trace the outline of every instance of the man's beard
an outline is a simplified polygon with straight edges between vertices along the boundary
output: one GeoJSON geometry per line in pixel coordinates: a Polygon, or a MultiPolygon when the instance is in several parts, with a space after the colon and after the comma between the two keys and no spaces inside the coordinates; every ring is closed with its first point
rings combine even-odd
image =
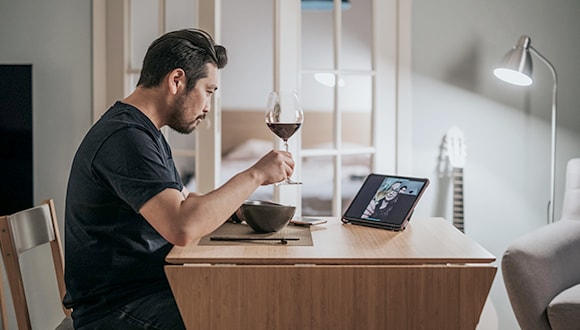
{"type": "Polygon", "coordinates": [[[184,106],[186,96],[182,95],[177,98],[171,110],[167,125],[168,126],[177,132],[183,134],[190,134],[195,128],[194,123],[198,120],[203,120],[205,117],[205,113],[195,118],[193,122],[186,122],[184,119],[185,115],[184,113],[186,110],[184,106]]]}

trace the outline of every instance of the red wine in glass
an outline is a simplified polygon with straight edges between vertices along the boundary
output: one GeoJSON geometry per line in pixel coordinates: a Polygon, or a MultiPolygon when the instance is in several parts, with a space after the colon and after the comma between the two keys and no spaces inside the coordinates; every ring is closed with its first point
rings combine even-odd
{"type": "MultiPolygon", "coordinates": [[[[272,132],[283,140],[286,152],[288,149],[288,140],[301,126],[303,122],[303,111],[296,93],[292,92],[278,93],[280,92],[271,92],[269,96],[265,116],[266,124],[272,132]]],[[[297,182],[288,178],[281,184],[301,184],[301,182],[297,182]]]]}
{"type": "Polygon", "coordinates": [[[267,125],[273,133],[279,137],[286,143],[289,138],[299,129],[302,124],[300,123],[267,123],[267,125]]]}

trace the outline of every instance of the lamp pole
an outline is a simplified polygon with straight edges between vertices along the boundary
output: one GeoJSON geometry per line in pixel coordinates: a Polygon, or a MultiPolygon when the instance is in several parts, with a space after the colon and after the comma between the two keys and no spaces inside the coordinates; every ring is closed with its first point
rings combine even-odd
{"type": "Polygon", "coordinates": [[[548,223],[553,223],[554,221],[555,176],[556,148],[556,144],[557,138],[556,134],[557,112],[557,74],[555,69],[551,63],[533,47],[530,45],[529,47],[530,51],[541,59],[549,68],[552,74],[554,81],[552,97],[551,122],[551,176],[550,195],[550,199],[547,210],[548,214],[548,223]]]}

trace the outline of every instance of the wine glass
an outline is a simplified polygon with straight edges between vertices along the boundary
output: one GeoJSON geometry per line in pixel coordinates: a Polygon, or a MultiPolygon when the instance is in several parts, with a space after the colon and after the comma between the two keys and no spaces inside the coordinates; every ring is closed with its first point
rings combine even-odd
{"type": "MultiPolygon", "coordinates": [[[[274,91],[269,94],[265,115],[265,120],[267,125],[272,132],[283,140],[286,152],[288,150],[288,140],[302,125],[304,115],[298,96],[295,92],[280,92],[274,91]]],[[[279,184],[301,184],[301,182],[294,181],[287,177],[286,179],[279,184]]]]}

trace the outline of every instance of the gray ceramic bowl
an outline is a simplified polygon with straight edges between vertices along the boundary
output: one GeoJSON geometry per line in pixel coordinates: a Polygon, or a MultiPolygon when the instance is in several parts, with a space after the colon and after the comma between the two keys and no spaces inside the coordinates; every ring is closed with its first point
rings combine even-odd
{"type": "Polygon", "coordinates": [[[255,231],[260,233],[277,232],[286,226],[294,215],[295,211],[295,206],[291,206],[265,201],[245,201],[240,207],[235,214],[239,220],[244,221],[255,231]]]}

